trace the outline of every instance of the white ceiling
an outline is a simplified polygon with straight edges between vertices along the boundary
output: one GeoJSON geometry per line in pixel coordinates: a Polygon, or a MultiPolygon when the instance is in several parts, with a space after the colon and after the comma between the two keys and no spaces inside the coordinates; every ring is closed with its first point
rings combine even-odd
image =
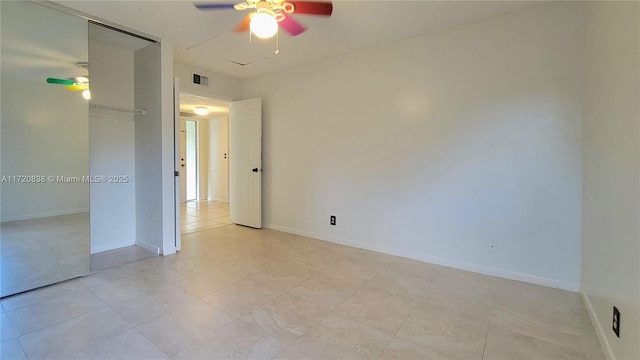
{"type": "Polygon", "coordinates": [[[247,33],[236,34],[230,30],[244,17],[245,12],[229,10],[203,12],[194,8],[192,1],[104,1],[100,0],[84,1],[71,1],[57,0],[55,2],[101,19],[153,36],[173,42],[176,61],[237,78],[246,78],[311,62],[423,34],[449,26],[480,19],[532,5],[539,2],[522,1],[333,1],[334,10],[331,18],[302,15],[292,15],[309,29],[298,37],[290,37],[281,31],[279,39],[280,54],[274,55],[275,40],[254,40],[251,44],[247,33]],[[254,62],[245,67],[231,62],[254,62]]]}

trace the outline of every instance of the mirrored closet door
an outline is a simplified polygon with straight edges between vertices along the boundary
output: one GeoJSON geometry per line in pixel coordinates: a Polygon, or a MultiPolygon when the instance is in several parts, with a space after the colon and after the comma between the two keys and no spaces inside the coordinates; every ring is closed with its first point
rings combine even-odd
{"type": "Polygon", "coordinates": [[[89,273],[89,184],[85,178],[89,173],[89,103],[83,96],[81,77],[88,77],[88,27],[87,20],[51,9],[35,3],[20,1],[1,1],[1,72],[0,183],[1,221],[0,244],[0,296],[6,296],[89,273]],[[73,79],[75,86],[68,83],[67,79],[73,79]]]}

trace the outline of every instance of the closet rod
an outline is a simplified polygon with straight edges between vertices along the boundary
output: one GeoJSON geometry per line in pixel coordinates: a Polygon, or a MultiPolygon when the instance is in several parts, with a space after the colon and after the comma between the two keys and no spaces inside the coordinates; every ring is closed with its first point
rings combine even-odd
{"type": "Polygon", "coordinates": [[[89,107],[93,109],[107,110],[128,113],[132,114],[145,116],[146,114],[146,110],[140,109],[126,109],[96,104],[89,104],[89,107]]]}

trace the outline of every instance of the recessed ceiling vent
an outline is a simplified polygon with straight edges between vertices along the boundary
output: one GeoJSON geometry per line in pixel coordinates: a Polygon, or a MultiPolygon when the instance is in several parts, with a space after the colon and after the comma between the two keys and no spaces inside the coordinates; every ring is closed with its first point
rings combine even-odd
{"type": "Polygon", "coordinates": [[[205,86],[209,87],[207,86],[209,85],[208,78],[206,76],[194,73],[192,73],[192,83],[196,85],[205,86]]]}

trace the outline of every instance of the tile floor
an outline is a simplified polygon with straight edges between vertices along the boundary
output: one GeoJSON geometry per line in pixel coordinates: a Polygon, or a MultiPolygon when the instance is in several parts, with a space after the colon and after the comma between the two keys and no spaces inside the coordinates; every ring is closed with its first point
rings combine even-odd
{"type": "Polygon", "coordinates": [[[195,217],[183,238],[183,250],[176,255],[151,258],[105,270],[83,278],[3,299],[1,310],[2,335],[0,352],[2,359],[122,359],[505,359],[605,359],[589,318],[578,294],[442,267],[265,229],[258,230],[227,224],[216,216],[224,212],[225,204],[185,204],[187,219],[195,217]],[[196,222],[214,228],[198,229],[196,222]]]}
{"type": "Polygon", "coordinates": [[[201,231],[218,228],[232,224],[229,218],[229,207],[228,203],[212,201],[190,201],[181,204],[181,229],[183,234],[189,234],[201,231]]]}

